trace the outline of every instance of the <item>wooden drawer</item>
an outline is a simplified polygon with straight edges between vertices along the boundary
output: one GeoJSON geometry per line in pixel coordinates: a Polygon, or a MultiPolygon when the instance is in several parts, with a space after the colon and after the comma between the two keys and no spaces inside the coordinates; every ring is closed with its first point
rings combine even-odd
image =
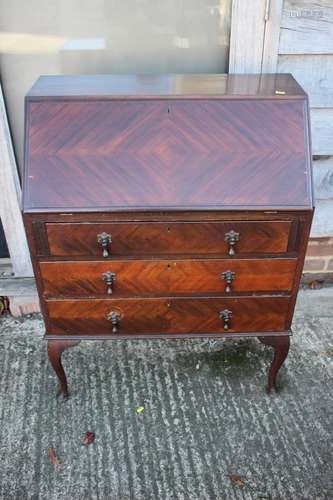
{"type": "Polygon", "coordinates": [[[40,267],[44,290],[44,296],[49,297],[78,297],[107,296],[108,288],[113,297],[130,296],[188,294],[195,294],[200,295],[208,293],[268,292],[291,291],[297,259],[277,258],[269,259],[205,259],[181,260],[129,260],[41,262],[40,267]],[[109,284],[105,281],[109,278],[109,284]]]}
{"type": "Polygon", "coordinates": [[[218,298],[172,298],[81,300],[51,300],[46,302],[49,319],[48,334],[91,335],[97,337],[101,335],[133,334],[222,333],[284,331],[289,300],[287,297],[255,297],[230,298],[220,297],[218,298]],[[120,320],[117,326],[117,333],[112,332],[112,322],[106,318],[113,313],[120,316],[120,320]],[[228,311],[232,313],[228,330],[224,329],[225,321],[219,317],[221,311],[228,311]]]}
{"type": "Polygon", "coordinates": [[[98,241],[98,235],[105,233],[111,236],[112,240],[107,249],[110,256],[117,256],[179,254],[229,255],[230,249],[230,243],[226,240],[232,231],[238,234],[238,240],[233,247],[236,254],[259,253],[274,254],[287,252],[291,221],[229,221],[225,222],[173,222],[167,223],[161,222],[95,223],[46,223],[46,229],[50,255],[59,257],[82,256],[91,256],[102,257],[102,248],[98,241]]]}

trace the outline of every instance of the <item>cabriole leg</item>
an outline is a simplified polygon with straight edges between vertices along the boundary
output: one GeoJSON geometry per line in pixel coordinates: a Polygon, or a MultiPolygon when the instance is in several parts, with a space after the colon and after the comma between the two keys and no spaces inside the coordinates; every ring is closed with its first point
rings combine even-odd
{"type": "Polygon", "coordinates": [[[276,382],[276,378],[278,373],[288,354],[290,345],[290,336],[264,336],[258,337],[259,341],[266,345],[273,347],[274,351],[274,355],[272,363],[269,370],[268,379],[268,384],[267,389],[269,393],[273,387],[277,391],[276,382]]]}
{"type": "Polygon", "coordinates": [[[47,344],[48,356],[50,362],[58,378],[60,386],[59,388],[58,397],[62,392],[64,399],[68,399],[68,387],[66,375],[61,362],[61,356],[64,350],[79,344],[79,341],[63,340],[48,340],[47,344]]]}

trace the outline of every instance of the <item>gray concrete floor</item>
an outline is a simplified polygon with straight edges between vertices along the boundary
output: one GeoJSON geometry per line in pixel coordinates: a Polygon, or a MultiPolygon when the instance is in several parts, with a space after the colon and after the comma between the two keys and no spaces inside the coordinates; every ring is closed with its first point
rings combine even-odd
{"type": "Polygon", "coordinates": [[[316,500],[333,498],[332,458],[332,356],[333,289],[301,291],[295,318],[291,351],[279,378],[280,394],[268,396],[263,389],[272,352],[254,339],[211,341],[201,339],[182,341],[145,341],[85,342],[63,354],[73,396],[66,402],[55,400],[56,380],[47,362],[42,319],[38,316],[15,319],[8,316],[0,319],[0,363],[1,381],[0,404],[0,499],[108,499],[113,500],[202,499],[289,499],[316,500]],[[87,447],[80,444],[85,431],[95,432],[95,442],[87,447]],[[52,464],[47,454],[50,447],[55,449],[62,466],[52,464]],[[142,413],[136,413],[137,406],[145,406],[142,413]]]}

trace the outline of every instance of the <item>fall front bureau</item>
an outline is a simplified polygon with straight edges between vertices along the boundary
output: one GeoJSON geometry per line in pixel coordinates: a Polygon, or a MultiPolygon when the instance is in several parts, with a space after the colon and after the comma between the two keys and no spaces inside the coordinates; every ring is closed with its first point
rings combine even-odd
{"type": "Polygon", "coordinates": [[[41,77],[26,96],[26,123],[23,213],[45,324],[49,358],[58,376],[62,393],[68,395],[67,381],[61,362],[62,350],[86,339],[219,337],[254,336],[274,349],[274,357],[269,373],[268,388],[275,386],[277,373],[288,353],[292,319],[313,213],[307,96],[290,75],[195,75],[161,76],[92,75],[41,77]]]}

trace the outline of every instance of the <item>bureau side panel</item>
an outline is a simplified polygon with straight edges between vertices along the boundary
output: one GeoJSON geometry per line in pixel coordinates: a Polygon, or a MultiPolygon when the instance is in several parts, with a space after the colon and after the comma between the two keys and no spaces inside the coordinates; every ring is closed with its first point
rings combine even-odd
{"type": "Polygon", "coordinates": [[[314,211],[312,210],[303,214],[299,214],[297,228],[296,242],[296,246],[298,249],[298,256],[296,269],[293,282],[291,300],[290,298],[287,320],[287,328],[290,329],[292,322],[298,293],[303,270],[306,253],[310,234],[311,226],[313,218],[314,211]]]}

